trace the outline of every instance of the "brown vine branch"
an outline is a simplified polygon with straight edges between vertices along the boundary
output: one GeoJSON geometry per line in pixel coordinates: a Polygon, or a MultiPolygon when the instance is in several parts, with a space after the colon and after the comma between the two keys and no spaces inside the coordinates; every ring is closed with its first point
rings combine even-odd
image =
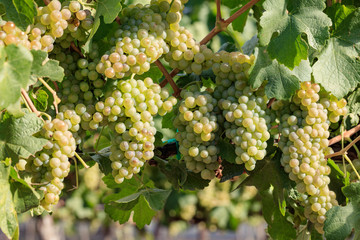
{"type": "Polygon", "coordinates": [[[50,3],[50,0],[43,0],[44,4],[47,5],[50,3]]]}
{"type": "Polygon", "coordinates": [[[54,87],[57,92],[58,90],[59,92],[59,88],[56,82],[54,81],[51,82],[54,84],[54,87]]]}
{"type": "MultiPolygon", "coordinates": [[[[351,137],[352,135],[359,131],[360,131],[360,124],[351,129],[343,133],[344,139],[351,137]]],[[[341,141],[342,137],[341,133],[340,135],[337,136],[329,140],[329,146],[334,144],[340,141],[341,141]]]]}
{"type": "Polygon", "coordinates": [[[80,57],[84,58],[84,56],[81,51],[75,44],[73,41],[70,46],[71,46],[72,49],[80,55],[80,57]]]}
{"type": "Polygon", "coordinates": [[[267,106],[268,110],[270,108],[273,103],[276,99],[275,98],[271,98],[268,103],[267,106]]]}
{"type": "Polygon", "coordinates": [[[163,74],[164,74],[165,78],[170,84],[174,91],[174,95],[177,96],[179,95],[181,90],[180,89],[176,84],[169,73],[168,72],[159,60],[156,60],[155,63],[163,74]]]}
{"type": "Polygon", "coordinates": [[[328,7],[332,6],[332,0],[327,0],[327,5],[328,7]]]}
{"type": "Polygon", "coordinates": [[[218,22],[224,20],[222,19],[221,10],[221,0],[216,0],[216,5],[217,9],[216,20],[218,22]]]}
{"type": "Polygon", "coordinates": [[[117,16],[115,19],[116,22],[120,25],[121,25],[121,21],[120,17],[117,16]]]}
{"type": "Polygon", "coordinates": [[[354,139],[351,143],[346,146],[346,147],[339,151],[325,156],[326,159],[329,158],[342,155],[346,153],[356,142],[360,141],[360,136],[358,136],[358,137],[354,139]]]}
{"type": "Polygon", "coordinates": [[[24,98],[26,102],[29,106],[32,112],[34,112],[39,118],[40,114],[40,113],[36,108],[30,98],[26,91],[22,88],[21,91],[21,93],[24,98]]]}
{"type": "Polygon", "coordinates": [[[252,0],[246,4],[232,15],[227,19],[224,22],[224,24],[225,28],[237,18],[242,14],[245,12],[258,2],[261,0],[252,0]]]}

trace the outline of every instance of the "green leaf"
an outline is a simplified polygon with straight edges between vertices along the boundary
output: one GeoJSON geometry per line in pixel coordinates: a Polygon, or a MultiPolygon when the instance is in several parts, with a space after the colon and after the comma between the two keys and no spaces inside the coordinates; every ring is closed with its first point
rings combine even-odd
{"type": "Polygon", "coordinates": [[[33,55],[33,60],[31,72],[32,75],[37,78],[41,77],[45,77],[49,78],[54,81],[58,81],[60,82],[63,80],[64,76],[64,70],[63,68],[59,66],[59,61],[47,58],[47,53],[43,51],[39,50],[31,50],[31,54],[33,55]]]}
{"type": "Polygon", "coordinates": [[[12,104],[16,103],[20,98],[20,92],[21,88],[26,88],[28,85],[33,58],[31,54],[25,47],[13,45],[9,45],[5,47],[0,47],[0,106],[0,110],[7,107],[12,104]]]}
{"type": "Polygon", "coordinates": [[[336,206],[330,209],[326,214],[326,219],[324,227],[325,235],[326,239],[331,240],[342,240],[347,238],[351,232],[354,227],[355,231],[355,235],[359,234],[360,226],[360,202],[359,198],[360,190],[360,183],[353,183],[348,186],[343,188],[344,195],[349,198],[350,202],[347,206],[336,206]]]}
{"type": "Polygon", "coordinates": [[[249,55],[251,55],[254,51],[255,48],[258,43],[259,40],[257,36],[256,35],[254,36],[249,40],[244,43],[244,44],[241,48],[244,54],[249,55]]]}
{"type": "Polygon", "coordinates": [[[29,25],[34,23],[34,19],[37,15],[37,11],[36,6],[33,0],[0,0],[0,5],[2,4],[5,8],[6,16],[5,14],[5,19],[9,21],[13,21],[17,27],[19,27],[21,30],[25,31],[28,26],[29,25]]]}
{"type": "Polygon", "coordinates": [[[328,165],[331,169],[330,175],[329,176],[331,181],[330,182],[329,186],[330,190],[334,191],[336,194],[337,199],[339,203],[345,202],[347,200],[341,190],[344,185],[345,187],[345,182],[346,180],[344,174],[337,164],[332,160],[330,159],[328,159],[328,165]]]}
{"type": "Polygon", "coordinates": [[[90,39],[94,36],[98,29],[100,25],[100,17],[103,17],[105,23],[108,24],[112,23],[118,15],[119,13],[122,9],[122,1],[116,0],[98,0],[97,3],[96,12],[93,27],[90,33],[89,38],[90,39]]]}
{"type": "Polygon", "coordinates": [[[169,159],[167,163],[160,161],[158,161],[158,166],[161,172],[166,176],[167,180],[171,183],[174,188],[178,190],[180,186],[184,184],[187,178],[188,172],[187,174],[186,168],[184,163],[182,163],[175,159],[169,159]]]}
{"type": "Polygon", "coordinates": [[[200,173],[197,173],[189,172],[188,171],[186,180],[184,183],[181,187],[185,190],[199,190],[203,189],[208,186],[210,181],[202,178],[200,173]]]}
{"type": "Polygon", "coordinates": [[[93,160],[99,164],[99,167],[102,172],[106,175],[110,174],[112,171],[111,164],[111,160],[109,159],[110,153],[110,147],[107,147],[101,150],[96,154],[86,155],[88,156],[93,160]]]}
{"type": "Polygon", "coordinates": [[[12,166],[10,172],[10,177],[11,177],[13,181],[11,183],[11,190],[13,195],[13,199],[15,207],[17,213],[22,213],[27,211],[40,205],[40,201],[43,197],[43,191],[38,192],[31,186],[25,181],[19,177],[16,171],[12,166]]]}
{"type": "Polygon", "coordinates": [[[41,89],[40,89],[35,92],[37,93],[31,94],[29,95],[37,110],[44,112],[47,110],[48,104],[48,100],[49,96],[48,96],[47,92],[41,89]]]}
{"type": "Polygon", "coordinates": [[[117,221],[121,224],[125,223],[129,220],[132,210],[138,202],[138,200],[136,200],[129,203],[125,203],[123,204],[117,203],[105,204],[105,211],[109,216],[111,218],[115,221],[117,221]]]}
{"type": "Polygon", "coordinates": [[[136,224],[138,228],[142,229],[145,225],[150,224],[151,221],[154,216],[155,216],[156,213],[157,212],[150,208],[149,204],[146,200],[144,196],[140,196],[138,203],[138,204],[135,205],[134,210],[133,220],[136,224]]]}
{"type": "Polygon", "coordinates": [[[242,175],[242,174],[247,175],[246,172],[246,170],[244,164],[238,165],[240,164],[234,164],[230,163],[227,161],[222,161],[221,166],[222,164],[223,169],[222,170],[222,177],[220,182],[224,182],[234,177],[242,175]]]}
{"type": "Polygon", "coordinates": [[[329,41],[325,49],[320,54],[317,61],[313,66],[313,73],[315,82],[320,84],[328,91],[334,94],[337,98],[341,98],[351,91],[353,91],[360,81],[360,62],[358,57],[360,49],[360,38],[358,37],[360,34],[360,9],[358,9],[351,13],[347,18],[343,20],[338,29],[338,30],[329,41]]]}
{"type": "Polygon", "coordinates": [[[162,128],[167,128],[171,129],[175,127],[174,126],[173,122],[176,116],[174,112],[175,111],[172,111],[168,113],[162,117],[162,128]]]}
{"type": "Polygon", "coordinates": [[[287,240],[296,238],[296,231],[292,224],[287,220],[286,216],[283,216],[279,209],[275,204],[273,200],[272,192],[270,190],[260,191],[260,195],[262,200],[263,209],[262,207],[264,218],[268,224],[268,232],[272,239],[281,240],[287,240]]]}
{"type": "Polygon", "coordinates": [[[219,152],[219,156],[223,159],[231,163],[235,163],[235,159],[237,156],[235,152],[235,148],[234,145],[222,139],[220,139],[220,140],[218,143],[219,152]]]}
{"type": "Polygon", "coordinates": [[[18,223],[17,215],[13,201],[12,194],[10,187],[9,179],[10,171],[10,166],[8,166],[2,161],[0,161],[0,218],[0,228],[3,233],[11,240],[15,235],[18,235],[19,228],[18,223]]]}
{"type": "MultiPolygon", "coordinates": [[[[249,9],[243,13],[237,18],[232,22],[232,25],[233,29],[239,32],[243,32],[245,25],[247,21],[250,9],[249,9]]],[[[232,15],[233,14],[237,11],[243,6],[241,5],[231,10],[230,14],[232,15]]]]}
{"type": "Polygon", "coordinates": [[[144,196],[148,203],[149,203],[150,208],[157,211],[162,210],[165,204],[165,203],[171,192],[171,190],[158,189],[154,188],[152,189],[146,189],[143,193],[144,196]]]}
{"type": "Polygon", "coordinates": [[[246,3],[246,1],[244,0],[223,0],[221,3],[226,6],[230,8],[234,8],[240,5],[242,5],[246,3]]]}
{"type": "Polygon", "coordinates": [[[326,9],[327,15],[332,19],[334,30],[337,30],[339,26],[345,18],[349,15],[355,10],[356,10],[356,7],[349,5],[348,6],[340,4],[341,3],[336,3],[326,9]]]}
{"type": "Polygon", "coordinates": [[[268,51],[270,56],[277,59],[281,63],[287,66],[291,69],[300,64],[302,59],[307,59],[308,48],[307,43],[314,49],[320,50],[329,37],[329,26],[331,26],[331,19],[326,16],[323,12],[326,6],[324,1],[320,0],[300,0],[296,1],[284,0],[266,0],[263,5],[266,10],[261,18],[260,24],[262,28],[260,32],[260,43],[263,45],[268,45],[268,51]],[[302,34],[306,34],[307,42],[302,38],[302,34]]]}
{"type": "Polygon", "coordinates": [[[47,140],[45,139],[34,137],[33,135],[41,130],[44,122],[33,113],[29,113],[19,118],[12,117],[6,120],[0,124],[0,160],[8,157],[12,158],[13,162],[16,163],[19,158],[23,158],[27,159],[30,155],[34,155],[36,152],[40,151],[47,142],[47,140]]]}
{"type": "Polygon", "coordinates": [[[253,88],[257,88],[262,85],[264,81],[268,81],[265,87],[265,92],[268,98],[285,99],[289,99],[295,92],[300,86],[300,82],[305,81],[309,81],[311,78],[311,69],[309,61],[305,60],[301,61],[300,65],[294,68],[293,71],[289,70],[285,65],[279,64],[277,60],[271,60],[266,51],[265,48],[256,48],[255,51],[256,61],[251,70],[249,82],[253,88]]]}

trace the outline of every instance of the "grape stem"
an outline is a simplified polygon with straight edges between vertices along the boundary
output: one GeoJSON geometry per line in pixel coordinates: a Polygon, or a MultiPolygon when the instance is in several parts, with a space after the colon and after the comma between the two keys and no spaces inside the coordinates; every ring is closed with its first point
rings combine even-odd
{"type": "Polygon", "coordinates": [[[346,159],[353,169],[359,180],[360,180],[360,176],[355,167],[350,159],[347,155],[348,154],[344,154],[345,159],[346,159]]]}
{"type": "Polygon", "coordinates": [[[54,99],[53,104],[55,108],[56,114],[58,113],[58,105],[61,101],[60,99],[57,95],[56,91],[51,88],[47,83],[47,82],[42,79],[43,78],[38,78],[38,79],[50,92],[53,96],[54,99]]]}
{"type": "MultiPolygon", "coordinates": [[[[353,145],[354,148],[357,154],[358,159],[360,159],[360,153],[359,148],[355,145],[357,144],[353,145]]],[[[352,139],[349,137],[345,139],[348,140],[346,141],[352,142],[352,139]]]]}
{"type": "Polygon", "coordinates": [[[36,108],[30,98],[26,91],[22,88],[21,89],[21,94],[25,100],[25,101],[30,108],[32,112],[34,112],[39,118],[40,114],[40,113],[36,108]]]}
{"type": "Polygon", "coordinates": [[[270,108],[273,103],[276,99],[275,98],[271,98],[268,103],[267,106],[268,110],[270,108]]]}
{"type": "Polygon", "coordinates": [[[89,168],[89,167],[85,162],[78,154],[78,153],[75,152],[75,155],[77,158],[81,163],[84,167],[85,168],[89,168]]]}
{"type": "Polygon", "coordinates": [[[358,137],[354,139],[351,143],[346,146],[346,147],[339,151],[325,156],[326,159],[346,154],[346,153],[356,142],[360,141],[360,136],[358,136],[358,137]]]}
{"type": "MultiPolygon", "coordinates": [[[[208,35],[203,38],[200,42],[201,46],[207,43],[215,36],[219,33],[225,30],[230,23],[231,23],[242,14],[245,12],[258,2],[261,0],[251,0],[227,19],[223,20],[221,17],[221,2],[220,0],[216,0],[217,10],[217,14],[215,27],[208,33],[208,35]]],[[[168,83],[169,79],[169,78],[165,76],[165,78],[160,84],[161,87],[163,87],[168,83]]],[[[174,77],[180,70],[176,68],[171,71],[170,76],[174,77]]]]}
{"type": "MultiPolygon", "coordinates": [[[[32,111],[30,107],[26,101],[23,95],[21,95],[22,99],[23,99],[24,103],[29,111],[31,112],[32,111]]],[[[2,111],[1,112],[5,111],[5,109],[2,111]]]]}
{"type": "MultiPolygon", "coordinates": [[[[353,128],[349,130],[344,132],[344,138],[348,138],[350,137],[357,132],[360,131],[360,124],[358,125],[353,128]]],[[[340,141],[341,141],[342,137],[341,134],[329,140],[329,146],[334,144],[340,141]]]]}
{"type": "Polygon", "coordinates": [[[163,65],[159,60],[156,60],[155,63],[163,74],[164,74],[166,82],[169,82],[174,91],[174,96],[179,96],[181,90],[180,89],[176,84],[169,73],[168,72],[163,65]]]}
{"type": "Polygon", "coordinates": [[[216,20],[218,22],[223,21],[221,13],[221,0],[216,0],[216,5],[217,9],[216,20]]]}
{"type": "Polygon", "coordinates": [[[76,46],[74,42],[71,42],[71,45],[70,45],[73,50],[79,54],[81,58],[84,58],[84,56],[80,49],[76,46]]]}

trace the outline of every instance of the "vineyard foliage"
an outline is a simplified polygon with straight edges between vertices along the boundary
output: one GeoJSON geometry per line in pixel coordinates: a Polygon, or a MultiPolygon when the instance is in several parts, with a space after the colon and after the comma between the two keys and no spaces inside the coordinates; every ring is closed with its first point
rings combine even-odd
{"type": "Polygon", "coordinates": [[[118,0],[77,1],[41,0],[0,0],[0,229],[10,239],[19,239],[19,215],[28,212],[35,216],[53,212],[55,218],[66,214],[73,221],[97,216],[101,219],[111,219],[122,224],[132,220],[139,229],[149,224],[158,212],[163,211],[160,220],[165,225],[169,219],[204,219],[210,228],[235,229],[244,217],[244,212],[256,212],[256,206],[261,202],[261,213],[268,225],[267,234],[273,239],[345,239],[352,234],[356,240],[360,238],[360,153],[357,146],[359,126],[360,40],[360,3],[356,0],[222,0],[211,1],[177,0],[126,1],[118,0]],[[104,213],[93,207],[103,203],[104,213]],[[61,199],[67,201],[63,210],[59,203],[61,199]]]}

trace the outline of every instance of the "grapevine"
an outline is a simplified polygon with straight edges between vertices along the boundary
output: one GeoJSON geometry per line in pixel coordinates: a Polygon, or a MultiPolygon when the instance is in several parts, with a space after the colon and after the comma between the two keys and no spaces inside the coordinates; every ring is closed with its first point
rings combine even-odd
{"type": "MultiPolygon", "coordinates": [[[[186,221],[203,217],[197,209],[203,209],[209,220],[206,224],[211,228],[230,226],[222,223],[214,216],[215,209],[235,201],[229,194],[236,182],[237,188],[254,190],[266,210],[262,214],[268,225],[267,235],[274,239],[294,239],[307,235],[330,239],[344,239],[350,235],[360,236],[357,226],[358,218],[350,218],[349,208],[358,213],[357,195],[360,191],[359,130],[358,84],[360,77],[359,52],[360,6],[354,1],[296,1],[251,0],[239,3],[217,0],[213,4],[215,25],[201,41],[197,40],[199,34],[186,23],[201,19],[190,19],[187,13],[197,9],[191,5],[194,0],[152,0],[147,3],[129,4],[120,1],[112,5],[105,1],[35,1],[29,0],[24,3],[0,3],[4,11],[0,19],[0,181],[4,186],[0,193],[0,214],[6,221],[0,221],[0,230],[10,239],[19,238],[18,215],[30,211],[35,216],[58,210],[76,190],[106,188],[110,191],[101,191],[104,210],[112,220],[124,223],[131,217],[140,229],[151,222],[156,212],[165,207],[164,216],[179,218],[186,221]],[[180,213],[168,209],[173,195],[183,198],[179,190],[203,190],[195,195],[184,195],[192,204],[179,205],[180,213]],[[245,29],[252,23],[255,36],[245,37],[245,29]],[[84,172],[79,183],[79,168],[85,168],[84,172]],[[281,224],[286,231],[273,230],[281,224]],[[220,46],[219,41],[234,43],[220,46]],[[158,178],[170,184],[159,184],[158,178]],[[220,201],[209,201],[216,195],[220,201]],[[347,231],[336,231],[339,225],[347,231]],[[82,180],[87,185],[82,189],[82,180]]],[[[236,194],[237,198],[246,198],[244,194],[236,194]]]]}

